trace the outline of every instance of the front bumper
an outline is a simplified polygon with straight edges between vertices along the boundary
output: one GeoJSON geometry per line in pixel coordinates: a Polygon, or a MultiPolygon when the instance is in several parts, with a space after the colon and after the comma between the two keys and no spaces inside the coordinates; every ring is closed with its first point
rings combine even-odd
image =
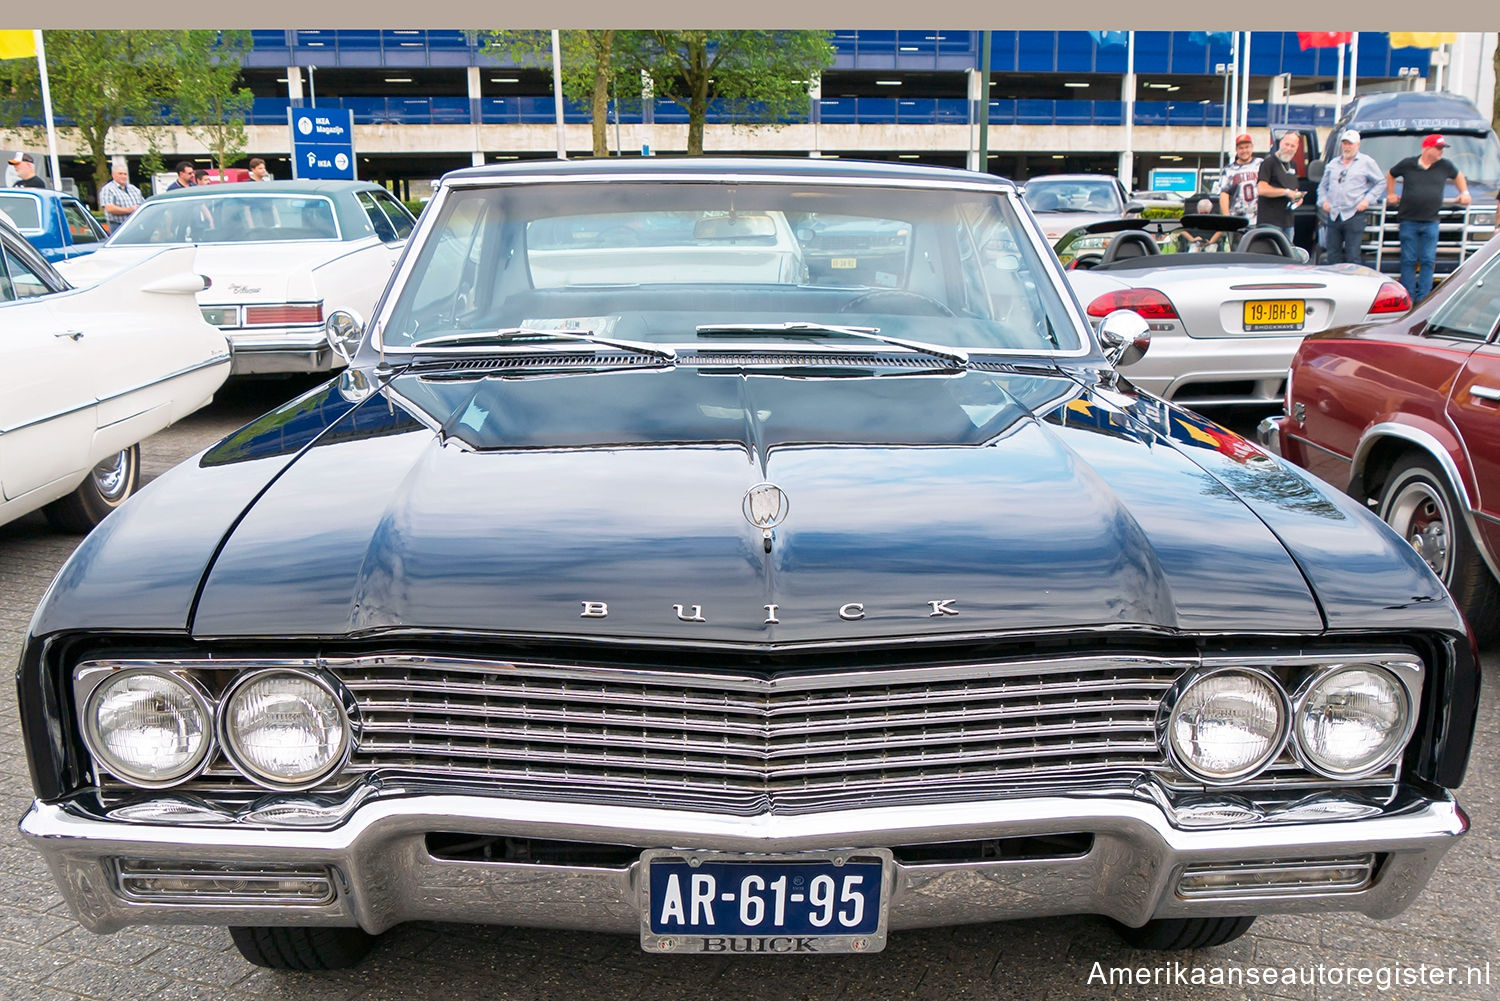
{"type": "Polygon", "coordinates": [[[310,327],[260,328],[252,330],[223,330],[230,344],[232,361],[231,375],[328,372],[341,363],[328,344],[323,326],[310,327]]]}
{"type": "Polygon", "coordinates": [[[1092,835],[1088,848],[1077,855],[929,863],[897,862],[888,925],[897,929],[1084,913],[1103,914],[1135,926],[1155,917],[1217,916],[1344,909],[1384,918],[1401,912],[1424,886],[1440,858],[1468,828],[1468,817],[1446,793],[1427,796],[1404,786],[1385,806],[1327,802],[1250,825],[1188,828],[1172,823],[1172,810],[1141,789],[970,803],[879,808],[796,816],[735,817],[682,811],[498,799],[467,795],[415,794],[367,801],[336,828],[321,830],[125,823],[90,818],[65,806],[36,802],[21,822],[21,833],[42,853],[79,921],[97,933],[145,923],[236,925],[357,925],[375,933],[409,920],[430,920],[634,933],[642,927],[638,901],[639,861],[614,866],[441,859],[428,850],[428,835],[437,832],[736,853],[784,853],[944,844],[1077,833],[1092,835]],[[293,904],[256,897],[166,903],[128,898],[118,887],[117,864],[121,861],[331,867],[333,891],[329,900],[293,904]],[[1266,863],[1305,863],[1374,853],[1373,876],[1363,883],[1203,895],[1178,892],[1186,867],[1260,868],[1266,863]]]}

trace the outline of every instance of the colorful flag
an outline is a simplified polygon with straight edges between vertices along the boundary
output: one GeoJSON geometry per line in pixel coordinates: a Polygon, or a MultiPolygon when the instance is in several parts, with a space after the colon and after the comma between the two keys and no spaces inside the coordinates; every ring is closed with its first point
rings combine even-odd
{"type": "Polygon", "coordinates": [[[35,37],[32,29],[23,30],[0,30],[0,59],[35,58],[36,54],[35,37]]]}
{"type": "Polygon", "coordinates": [[[1188,35],[1190,40],[1200,44],[1219,43],[1231,45],[1234,33],[1229,31],[1189,31],[1188,35]]]}
{"type": "Polygon", "coordinates": [[[1089,33],[1100,48],[1105,47],[1122,46],[1127,44],[1127,31],[1090,31],[1089,33]]]}
{"type": "Polygon", "coordinates": [[[1416,48],[1433,49],[1444,44],[1454,44],[1457,40],[1457,32],[1391,32],[1389,36],[1391,48],[1416,48]]]}
{"type": "Polygon", "coordinates": [[[1300,49],[1335,47],[1339,45],[1351,42],[1354,32],[1297,32],[1300,49]]]}

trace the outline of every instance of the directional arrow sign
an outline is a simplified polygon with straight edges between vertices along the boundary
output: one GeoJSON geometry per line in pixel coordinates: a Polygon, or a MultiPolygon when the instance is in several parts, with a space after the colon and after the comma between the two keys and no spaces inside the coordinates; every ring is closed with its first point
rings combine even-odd
{"type": "Polygon", "coordinates": [[[293,174],[298,179],[356,179],[356,162],[354,153],[352,112],[340,109],[320,108],[291,108],[288,112],[289,131],[291,137],[293,174]]]}

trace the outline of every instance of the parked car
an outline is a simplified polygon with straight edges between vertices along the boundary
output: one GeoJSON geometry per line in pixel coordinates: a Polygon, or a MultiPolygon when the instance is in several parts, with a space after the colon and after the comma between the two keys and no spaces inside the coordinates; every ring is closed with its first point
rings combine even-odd
{"type": "Polygon", "coordinates": [[[1449,791],[1462,780],[1474,726],[1478,671],[1464,622],[1425,563],[1361,504],[1203,418],[1133,390],[1113,367],[1146,348],[1146,322],[1122,309],[1093,331],[1014,185],[983,173],[839,161],[697,159],[515,163],[447,174],[374,316],[330,315],[330,342],[352,357],[348,370],[167,473],[77,550],[36,613],[19,668],[19,705],[36,797],[21,825],[81,921],[96,932],[155,922],[226,924],[243,956],[266,967],[319,968],[354,963],[382,929],[418,919],[628,932],[650,953],[873,952],[901,928],[1078,913],[1109,914],[1141,946],[1190,949],[1232,940],[1260,913],[1350,909],[1385,918],[1407,906],[1469,822],[1449,791]],[[634,233],[677,226],[684,211],[708,220],[839,215],[843,234],[904,220],[908,253],[879,283],[824,284],[740,260],[643,253],[628,282],[613,281],[609,256],[544,267],[570,219],[608,217],[634,233]]]}
{"type": "Polygon", "coordinates": [[[404,206],[376,183],[343,181],[279,181],[256,184],[221,184],[179,190],[151,198],[113,234],[107,246],[86,260],[64,264],[61,270],[73,284],[85,285],[117,272],[166,246],[197,245],[196,267],[213,282],[198,298],[204,317],[227,334],[233,354],[233,375],[328,371],[336,365],[323,333],[324,319],[336,309],[349,309],[368,315],[385,284],[415,222],[404,206]]]}
{"type": "Polygon", "coordinates": [[[1213,214],[1188,214],[1177,220],[1117,220],[1075,229],[1057,243],[1056,252],[1068,264],[1067,279],[1094,323],[1120,308],[1134,309],[1150,323],[1152,350],[1128,372],[1132,383],[1157,395],[1194,408],[1234,405],[1276,406],[1281,402],[1288,364],[1303,336],[1349,323],[1395,316],[1410,309],[1410,296],[1400,284],[1370,268],[1352,264],[1310,267],[1305,251],[1292,247],[1280,232],[1269,227],[1246,230],[1243,218],[1213,214]]]}
{"type": "Polygon", "coordinates": [[[1340,487],[1376,511],[1413,546],[1448,588],[1481,639],[1500,638],[1500,401],[1500,236],[1491,240],[1406,317],[1393,322],[1359,325],[1329,331],[1305,340],[1293,359],[1286,394],[1286,416],[1263,423],[1261,436],[1292,461],[1340,487]]]}
{"type": "Polygon", "coordinates": [[[191,272],[191,252],[158,253],[113,280],[87,290],[74,290],[7,221],[0,220],[0,475],[0,525],[40,508],[57,528],[85,532],[124,502],[139,487],[139,441],[209,402],[229,372],[228,348],[223,335],[202,320],[191,297],[203,284],[202,276],[191,272]]]}
{"type": "Polygon", "coordinates": [[[0,212],[12,222],[18,231],[48,261],[53,263],[93,253],[107,238],[107,234],[89,211],[76,197],[47,189],[16,188],[0,190],[0,212]]]}
{"type": "Polygon", "coordinates": [[[1098,221],[1123,218],[1127,215],[1139,215],[1144,209],[1142,203],[1128,199],[1124,185],[1114,176],[1082,174],[1061,174],[1036,177],[1026,182],[1024,189],[1025,202],[1036,216],[1049,241],[1055,241],[1071,229],[1098,221]]]}

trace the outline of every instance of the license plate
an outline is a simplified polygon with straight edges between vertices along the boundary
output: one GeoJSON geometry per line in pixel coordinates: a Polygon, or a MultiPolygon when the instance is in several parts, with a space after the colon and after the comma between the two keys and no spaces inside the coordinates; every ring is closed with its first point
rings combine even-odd
{"type": "Polygon", "coordinates": [[[885,946],[887,905],[894,868],[889,850],[867,850],[811,855],[730,855],[652,849],[642,854],[643,876],[640,882],[641,948],[651,952],[787,954],[877,952],[885,946]]]}
{"type": "Polygon", "coordinates": [[[834,269],[857,269],[858,265],[858,259],[854,257],[835,257],[831,259],[831,267],[834,269]]]}
{"type": "Polygon", "coordinates": [[[1258,300],[1243,302],[1243,325],[1246,330],[1286,331],[1303,329],[1305,321],[1305,300],[1258,300]]]}

